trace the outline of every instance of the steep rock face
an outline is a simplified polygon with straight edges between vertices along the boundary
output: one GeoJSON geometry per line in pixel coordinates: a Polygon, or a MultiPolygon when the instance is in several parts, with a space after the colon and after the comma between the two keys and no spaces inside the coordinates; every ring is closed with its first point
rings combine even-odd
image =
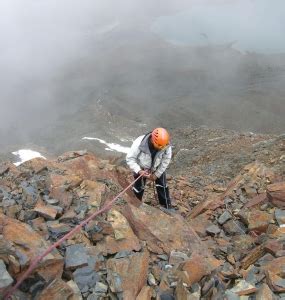
{"type": "MultiPolygon", "coordinates": [[[[55,251],[45,258],[17,293],[24,293],[24,299],[32,298],[47,299],[51,296],[66,299],[99,299],[103,298],[134,299],[150,299],[156,297],[200,299],[223,299],[228,293],[234,296],[248,294],[270,294],[266,285],[273,293],[283,291],[279,285],[284,278],[284,242],[283,209],[278,208],[270,199],[269,184],[283,182],[282,174],[273,167],[256,162],[244,166],[238,175],[230,181],[209,177],[196,177],[191,174],[169,177],[169,184],[175,210],[167,211],[161,209],[154,196],[151,184],[147,181],[144,199],[151,206],[136,200],[130,191],[118,199],[110,211],[97,217],[66,241],[55,251]]],[[[122,167],[117,167],[84,151],[68,152],[54,161],[35,159],[18,166],[8,165],[0,166],[0,251],[1,271],[5,276],[1,286],[9,287],[28,266],[32,259],[90,215],[101,208],[132,181],[132,173],[122,167]]]]}
{"type": "Polygon", "coordinates": [[[206,252],[205,248],[195,232],[185,221],[177,216],[165,214],[165,213],[158,209],[145,204],[142,204],[139,208],[131,205],[124,207],[122,212],[126,216],[134,231],[141,240],[145,240],[148,246],[152,252],[160,254],[164,252],[168,254],[174,249],[183,251],[198,252],[202,253],[206,252]]]}

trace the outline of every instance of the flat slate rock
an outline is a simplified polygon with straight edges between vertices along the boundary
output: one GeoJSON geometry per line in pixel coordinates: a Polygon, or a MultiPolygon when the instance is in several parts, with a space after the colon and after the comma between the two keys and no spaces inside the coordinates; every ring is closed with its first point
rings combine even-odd
{"type": "Polygon", "coordinates": [[[77,245],[72,245],[67,247],[66,249],[65,258],[65,268],[68,269],[74,269],[89,265],[88,264],[88,256],[86,252],[86,248],[81,244],[75,244],[77,245]]]}

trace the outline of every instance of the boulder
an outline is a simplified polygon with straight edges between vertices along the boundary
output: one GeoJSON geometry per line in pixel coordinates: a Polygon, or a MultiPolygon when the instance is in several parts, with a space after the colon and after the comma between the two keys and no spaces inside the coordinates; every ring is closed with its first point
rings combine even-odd
{"type": "Polygon", "coordinates": [[[207,249],[195,232],[183,219],[169,215],[154,207],[144,204],[143,204],[138,208],[130,204],[123,207],[122,212],[127,219],[134,232],[139,238],[141,240],[145,240],[149,249],[153,252],[159,254],[167,253],[168,254],[174,249],[181,252],[192,250],[192,251],[197,250],[201,253],[209,254],[207,249]]]}
{"type": "MultiPolygon", "coordinates": [[[[29,265],[32,259],[40,255],[51,245],[46,241],[28,225],[0,214],[0,224],[3,224],[2,233],[4,240],[12,245],[11,251],[10,249],[8,253],[1,253],[1,257],[6,261],[10,261],[10,266],[16,273],[26,269],[29,265]],[[11,255],[15,258],[11,261],[10,255],[11,255]],[[21,268],[17,267],[18,264],[21,268]]],[[[56,249],[55,249],[41,261],[35,271],[47,281],[56,278],[61,277],[63,270],[63,259],[56,249]]],[[[10,274],[13,276],[17,274],[10,274]]]]}
{"type": "Polygon", "coordinates": [[[124,258],[118,259],[109,259],[107,262],[107,279],[110,288],[113,293],[122,293],[122,298],[125,300],[131,300],[136,299],[136,297],[140,292],[142,288],[146,285],[147,279],[149,259],[149,255],[147,251],[142,252],[134,254],[124,258]]]}
{"type": "Polygon", "coordinates": [[[267,194],[270,201],[273,205],[282,209],[285,209],[285,182],[278,182],[280,183],[275,183],[267,186],[267,194]]]}
{"type": "Polygon", "coordinates": [[[111,209],[108,213],[107,219],[111,225],[113,229],[113,236],[106,235],[103,240],[98,242],[94,247],[98,253],[101,252],[105,255],[110,254],[114,254],[121,251],[131,251],[133,250],[138,251],[141,249],[140,242],[136,235],[135,235],[126,218],[116,209],[111,209]]]}
{"type": "Polygon", "coordinates": [[[185,262],[180,264],[178,270],[183,271],[185,275],[185,271],[187,276],[183,278],[183,282],[187,283],[188,287],[195,283],[199,281],[205,276],[209,274],[214,270],[219,267],[222,263],[222,262],[212,257],[203,256],[197,252],[196,253],[192,253],[191,257],[186,261],[185,262]]]}
{"type": "Polygon", "coordinates": [[[72,295],[74,295],[74,291],[73,290],[67,283],[62,280],[58,278],[52,281],[40,294],[37,298],[37,300],[70,300],[72,295]]]}

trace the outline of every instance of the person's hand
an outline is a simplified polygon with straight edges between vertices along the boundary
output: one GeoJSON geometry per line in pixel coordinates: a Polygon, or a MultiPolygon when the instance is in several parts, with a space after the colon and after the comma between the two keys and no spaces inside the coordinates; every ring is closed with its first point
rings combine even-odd
{"type": "Polygon", "coordinates": [[[142,175],[142,177],[149,178],[151,175],[148,170],[141,170],[137,173],[140,175],[142,175]]]}
{"type": "Polygon", "coordinates": [[[149,177],[150,180],[155,181],[157,178],[157,176],[153,174],[152,173],[149,177]]]}

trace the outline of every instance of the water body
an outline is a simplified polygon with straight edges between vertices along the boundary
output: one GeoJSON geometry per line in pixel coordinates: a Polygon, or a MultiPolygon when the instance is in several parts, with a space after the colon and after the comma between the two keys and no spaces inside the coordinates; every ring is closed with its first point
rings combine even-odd
{"type": "Polygon", "coordinates": [[[203,1],[195,2],[188,11],[184,11],[176,15],[164,16],[157,18],[152,25],[152,30],[170,43],[194,46],[211,46],[228,45],[244,53],[248,52],[252,52],[264,54],[274,54],[285,53],[285,40],[284,36],[285,30],[285,2],[282,0],[269,1],[271,0],[241,0],[237,1],[203,1]]]}

